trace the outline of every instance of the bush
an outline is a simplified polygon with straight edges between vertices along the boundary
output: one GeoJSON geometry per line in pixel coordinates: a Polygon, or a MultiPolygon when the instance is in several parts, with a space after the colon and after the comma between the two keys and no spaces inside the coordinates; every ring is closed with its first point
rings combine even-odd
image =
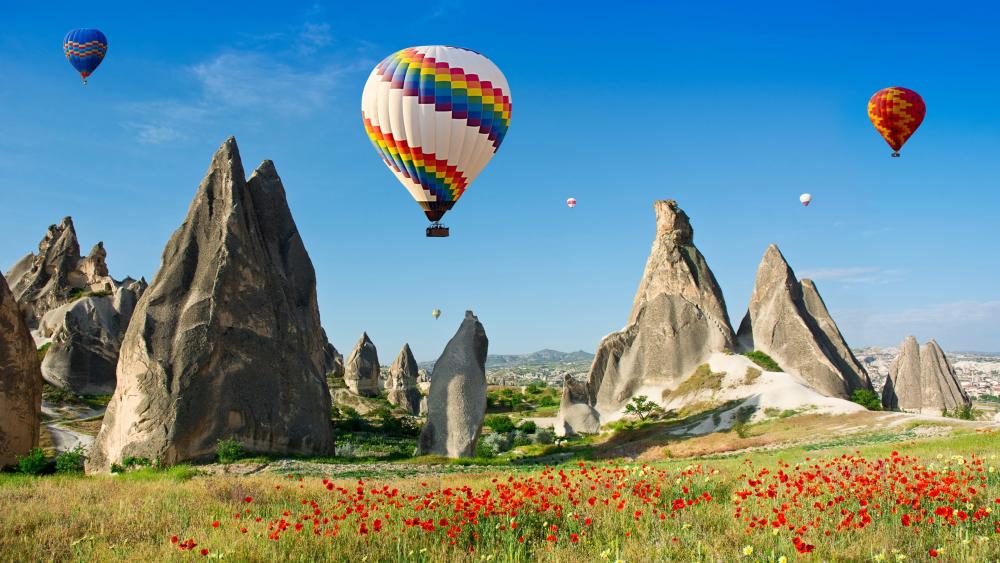
{"type": "Polygon", "coordinates": [[[532,439],[527,434],[520,430],[516,430],[509,433],[511,443],[511,447],[526,446],[532,444],[532,439]]]}
{"type": "Polygon", "coordinates": [[[39,475],[46,471],[48,465],[43,450],[37,447],[30,450],[26,456],[17,456],[18,467],[20,472],[29,475],[39,475]]]}
{"type": "Polygon", "coordinates": [[[537,429],[537,425],[534,421],[530,420],[524,420],[518,427],[517,429],[522,432],[526,434],[534,434],[537,429]]]}
{"type": "Polygon", "coordinates": [[[660,408],[657,404],[644,395],[639,395],[632,398],[625,408],[625,412],[638,416],[640,420],[644,421],[648,417],[660,408]]]}
{"type": "Polygon", "coordinates": [[[504,415],[492,415],[486,417],[484,421],[484,425],[492,430],[496,433],[504,433],[509,432],[515,429],[515,425],[510,416],[504,415]]]}
{"type": "Polygon", "coordinates": [[[850,400],[872,411],[878,411],[882,410],[881,401],[879,397],[874,391],[867,389],[857,389],[851,395],[850,400]]]}
{"type": "Polygon", "coordinates": [[[738,409],[735,415],[733,424],[731,428],[741,438],[745,438],[749,437],[749,422],[755,411],[755,407],[749,406],[743,406],[738,409]]]}
{"type": "Polygon", "coordinates": [[[348,406],[342,406],[339,410],[342,417],[334,421],[334,428],[340,430],[354,432],[364,430],[368,427],[367,421],[352,407],[348,406]]]}
{"type": "Polygon", "coordinates": [[[48,350],[51,346],[51,342],[47,342],[37,349],[38,358],[40,362],[44,359],[48,350]]]}
{"type": "Polygon", "coordinates": [[[760,367],[767,371],[778,372],[783,371],[777,363],[771,357],[764,353],[759,351],[753,351],[742,354],[760,367]]]}
{"type": "Polygon", "coordinates": [[[57,473],[77,473],[83,471],[86,454],[85,448],[81,445],[77,445],[75,448],[61,453],[56,457],[55,464],[57,473]]]}
{"type": "Polygon", "coordinates": [[[536,444],[548,445],[554,443],[555,439],[555,434],[553,429],[549,428],[539,428],[534,435],[534,440],[536,444]]]}
{"type": "Polygon", "coordinates": [[[225,464],[233,463],[244,456],[245,452],[243,445],[233,437],[222,439],[217,440],[216,453],[219,462],[225,464]]]}
{"type": "Polygon", "coordinates": [[[111,473],[124,473],[133,468],[144,467],[148,467],[152,465],[152,463],[147,457],[127,456],[122,460],[121,464],[116,463],[112,463],[111,468],[111,473]]]}
{"type": "Polygon", "coordinates": [[[942,416],[965,420],[975,420],[978,418],[979,412],[974,409],[971,404],[967,404],[950,411],[946,409],[942,409],[942,416]]]}
{"type": "Polygon", "coordinates": [[[417,436],[420,432],[420,428],[410,417],[399,417],[393,414],[389,409],[383,408],[376,409],[380,425],[380,429],[387,435],[417,436]]]}

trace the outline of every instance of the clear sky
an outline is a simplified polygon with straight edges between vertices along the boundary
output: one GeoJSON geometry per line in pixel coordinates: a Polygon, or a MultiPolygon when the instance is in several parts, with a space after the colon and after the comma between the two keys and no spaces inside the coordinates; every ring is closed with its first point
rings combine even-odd
{"type": "Polygon", "coordinates": [[[420,360],[435,359],[467,308],[483,320],[493,353],[522,353],[544,348],[593,350],[602,336],[624,326],[654,232],[653,199],[675,198],[692,218],[696,241],[723,287],[734,326],[744,313],[760,258],[768,243],[777,243],[799,275],[811,274],[851,345],[895,345],[907,334],[937,339],[946,350],[1000,351],[1000,98],[1000,9],[987,2],[689,3],[673,8],[623,2],[573,3],[399,2],[173,2],[156,10],[131,2],[5,2],[0,47],[0,265],[6,269],[36,245],[48,225],[72,214],[84,249],[103,239],[112,275],[153,278],[166,240],[180,224],[215,149],[231,134],[237,137],[248,174],[264,159],[274,160],[316,271],[322,319],[335,345],[345,354],[366,329],[388,364],[407,340],[420,360]],[[451,43],[483,52],[503,70],[512,88],[512,126],[499,152],[447,219],[451,238],[426,239],[424,214],[378,159],[362,128],[359,96],[372,65],[401,47],[451,43]],[[920,92],[929,107],[924,124],[896,160],[868,121],[865,104],[874,91],[895,84],[920,92]],[[85,89],[61,53],[63,34],[75,27],[97,27],[109,37],[109,54],[85,89]],[[798,195],[808,190],[816,198],[808,209],[798,205],[798,195]],[[572,211],[563,204],[571,195],[580,201],[572,211]],[[435,306],[444,312],[436,323],[429,314],[435,306]]]}

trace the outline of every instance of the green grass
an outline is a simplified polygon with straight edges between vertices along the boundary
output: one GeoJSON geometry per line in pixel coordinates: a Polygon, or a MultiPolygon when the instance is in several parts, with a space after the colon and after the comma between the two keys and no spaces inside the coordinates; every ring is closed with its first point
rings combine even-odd
{"type": "Polygon", "coordinates": [[[705,390],[713,391],[717,391],[721,389],[723,380],[725,376],[725,372],[712,372],[708,363],[699,365],[691,375],[686,379],[675,389],[669,392],[668,397],[678,397],[694,393],[705,390]]]}
{"type": "Polygon", "coordinates": [[[778,372],[783,371],[776,361],[765,353],[760,351],[753,351],[742,354],[760,367],[767,371],[778,372]]]}

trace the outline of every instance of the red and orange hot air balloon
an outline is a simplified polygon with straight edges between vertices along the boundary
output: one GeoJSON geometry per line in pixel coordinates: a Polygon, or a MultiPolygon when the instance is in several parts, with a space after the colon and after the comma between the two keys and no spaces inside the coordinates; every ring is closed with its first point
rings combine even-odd
{"type": "Polygon", "coordinates": [[[899,157],[901,148],[922,123],[926,112],[926,107],[920,95],[914,91],[901,87],[889,87],[876,92],[871,98],[868,104],[868,113],[871,121],[877,130],[893,150],[892,157],[899,157]]]}

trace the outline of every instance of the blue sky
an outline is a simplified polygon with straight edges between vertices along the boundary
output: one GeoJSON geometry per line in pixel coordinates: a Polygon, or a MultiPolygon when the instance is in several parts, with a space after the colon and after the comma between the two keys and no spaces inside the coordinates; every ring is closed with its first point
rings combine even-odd
{"type": "Polygon", "coordinates": [[[446,2],[186,3],[144,12],[132,3],[98,3],[17,4],[5,6],[0,89],[0,266],[6,268],[36,245],[48,225],[72,214],[85,251],[97,240],[105,241],[113,276],[154,276],[167,238],[179,226],[214,151],[229,134],[237,137],[248,174],[264,159],[274,159],[317,274],[322,318],[334,344],[345,353],[366,329],[389,363],[406,340],[420,360],[435,359],[467,308],[480,315],[495,353],[521,353],[546,348],[593,350],[601,337],[625,324],[654,232],[653,199],[676,198],[692,218],[698,244],[723,287],[734,326],[744,314],[758,262],[768,243],[777,243],[799,275],[811,274],[851,345],[895,345],[907,334],[937,338],[945,349],[1000,351],[1000,213],[1000,103],[1000,10],[987,3],[763,3],[659,7],[624,2],[539,8],[536,2],[494,4],[446,2]],[[450,239],[426,239],[423,213],[380,162],[362,130],[360,92],[373,64],[398,48],[426,44],[458,44],[484,53],[506,73],[513,95],[512,125],[500,151],[448,218],[450,239]],[[894,84],[920,91],[929,108],[925,122],[897,160],[869,123],[865,106],[872,92],[894,84]],[[60,52],[63,34],[74,27],[98,27],[109,37],[109,54],[85,89],[60,52]],[[808,209],[797,202],[805,190],[816,198],[808,209]],[[571,195],[580,201],[573,211],[563,205],[571,195]],[[429,314],[436,306],[445,313],[436,323],[429,314]]]}

